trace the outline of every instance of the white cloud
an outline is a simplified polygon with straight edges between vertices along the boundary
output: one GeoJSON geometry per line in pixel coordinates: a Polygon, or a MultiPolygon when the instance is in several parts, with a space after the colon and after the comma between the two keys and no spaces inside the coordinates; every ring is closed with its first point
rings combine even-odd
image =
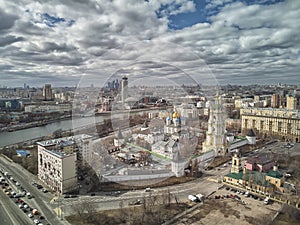
{"type": "MultiPolygon", "coordinates": [[[[169,16],[184,13],[194,12],[196,8],[194,1],[182,0],[158,0],[140,1],[134,0],[129,1],[123,0],[109,1],[103,0],[77,1],[65,0],[18,2],[0,0],[2,7],[0,11],[0,18],[7,18],[0,26],[0,30],[3,34],[0,39],[0,79],[4,81],[7,74],[17,77],[27,78],[33,80],[30,76],[40,77],[42,81],[45,74],[47,79],[60,77],[61,81],[71,79],[86,73],[94,76],[103,70],[108,70],[102,76],[106,76],[121,67],[136,61],[149,60],[172,63],[195,76],[198,69],[196,57],[203,59],[222,82],[228,83],[231,75],[242,80],[250,76],[264,76],[273,72],[272,78],[277,78],[285,72],[291,75],[299,72],[300,43],[299,39],[300,25],[299,17],[300,13],[300,1],[289,0],[271,5],[262,5],[258,4],[246,5],[240,2],[234,2],[230,0],[212,1],[206,6],[207,10],[215,11],[215,15],[208,18],[208,22],[198,23],[180,30],[172,30],[168,28],[169,16]],[[45,13],[54,18],[64,18],[66,22],[55,23],[55,27],[49,27],[40,17],[45,13]],[[74,20],[73,26],[69,26],[68,21],[74,20]],[[146,40],[150,40],[151,45],[144,44],[146,40]]],[[[171,71],[169,66],[166,70],[160,69],[161,75],[171,71]]]]}

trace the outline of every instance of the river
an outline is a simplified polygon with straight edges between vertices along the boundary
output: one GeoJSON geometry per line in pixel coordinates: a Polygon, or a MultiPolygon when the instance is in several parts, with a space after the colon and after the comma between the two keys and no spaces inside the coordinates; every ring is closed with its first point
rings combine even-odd
{"type": "Polygon", "coordinates": [[[13,144],[26,141],[32,139],[45,136],[51,134],[55,131],[59,129],[66,130],[77,128],[93,124],[95,123],[95,119],[97,123],[98,123],[102,122],[105,117],[101,116],[97,116],[99,117],[86,117],[71,119],[63,120],[51,123],[44,126],[37,127],[19,130],[12,132],[1,132],[0,135],[0,147],[2,147],[13,144]]]}
{"type": "MultiPolygon", "coordinates": [[[[82,127],[91,125],[97,123],[101,123],[104,119],[109,118],[113,119],[114,118],[118,118],[122,117],[125,118],[129,115],[128,112],[118,113],[107,114],[99,116],[72,118],[51,123],[44,126],[37,127],[19,130],[12,132],[0,132],[0,148],[5,146],[10,145],[45,136],[51,134],[58,129],[62,129],[63,131],[82,127]]],[[[143,114],[147,110],[140,110],[135,112],[131,111],[130,114],[143,114]]],[[[149,109],[153,112],[158,112],[158,109],[149,109]]]]}

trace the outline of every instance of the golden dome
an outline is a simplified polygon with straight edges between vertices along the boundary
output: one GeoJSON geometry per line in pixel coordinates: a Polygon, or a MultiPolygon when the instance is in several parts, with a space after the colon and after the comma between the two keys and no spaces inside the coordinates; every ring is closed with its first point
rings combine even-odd
{"type": "Polygon", "coordinates": [[[180,118],[180,116],[178,112],[176,111],[175,111],[172,116],[173,119],[178,118],[180,118]]]}

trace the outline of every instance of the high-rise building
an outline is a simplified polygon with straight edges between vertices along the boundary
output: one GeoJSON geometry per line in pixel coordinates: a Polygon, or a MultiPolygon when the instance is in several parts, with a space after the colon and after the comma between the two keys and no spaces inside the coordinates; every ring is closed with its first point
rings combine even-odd
{"type": "Polygon", "coordinates": [[[43,94],[44,100],[52,100],[52,91],[51,84],[45,84],[43,90],[43,94]]]}
{"type": "Polygon", "coordinates": [[[283,104],[283,100],[281,95],[277,94],[273,94],[272,96],[271,103],[271,107],[274,108],[281,108],[283,104]]]}
{"type": "Polygon", "coordinates": [[[125,101],[128,96],[128,79],[125,75],[122,79],[121,84],[121,99],[122,103],[125,103],[125,101]]]}
{"type": "Polygon", "coordinates": [[[286,100],[286,108],[288,109],[295,110],[297,107],[297,100],[296,96],[287,95],[286,100]]]}

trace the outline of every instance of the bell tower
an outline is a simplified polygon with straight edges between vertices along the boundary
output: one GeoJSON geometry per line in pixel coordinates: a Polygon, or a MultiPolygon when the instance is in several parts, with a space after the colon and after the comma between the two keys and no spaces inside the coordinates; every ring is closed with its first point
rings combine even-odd
{"type": "Polygon", "coordinates": [[[242,170],[241,165],[241,161],[239,155],[239,151],[237,148],[232,158],[232,164],[231,171],[229,172],[234,173],[238,173],[242,170]]]}

